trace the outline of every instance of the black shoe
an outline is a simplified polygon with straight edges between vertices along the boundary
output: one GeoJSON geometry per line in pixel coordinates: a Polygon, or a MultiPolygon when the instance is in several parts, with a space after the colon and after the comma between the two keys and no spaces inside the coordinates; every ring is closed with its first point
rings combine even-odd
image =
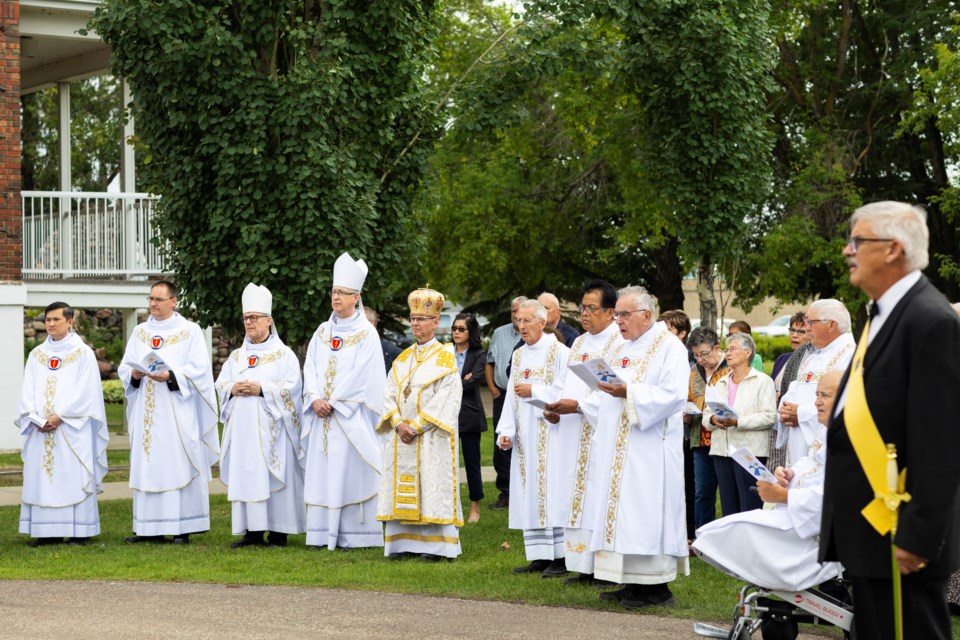
{"type": "Polygon", "coordinates": [[[264,545],[263,535],[262,531],[252,532],[248,532],[244,534],[242,538],[231,543],[231,548],[235,549],[250,546],[260,546],[264,545]]]}
{"type": "Polygon", "coordinates": [[[549,566],[541,573],[542,577],[547,578],[561,577],[567,575],[569,572],[566,567],[565,563],[565,559],[558,559],[551,562],[549,566]]]}
{"type": "Polygon", "coordinates": [[[419,556],[421,561],[433,563],[441,561],[444,557],[434,554],[424,553],[419,556]]]}
{"type": "Polygon", "coordinates": [[[83,546],[87,544],[89,538],[83,537],[70,537],[68,540],[68,544],[72,546],[83,546]]]}
{"type": "Polygon", "coordinates": [[[288,542],[288,535],[284,533],[270,531],[267,536],[267,547],[270,548],[286,547],[288,542]]]}
{"type": "Polygon", "coordinates": [[[63,543],[63,538],[59,537],[41,537],[35,539],[29,543],[29,547],[35,548],[63,543]]]}
{"type": "Polygon", "coordinates": [[[632,595],[633,591],[629,585],[620,588],[614,591],[603,592],[599,594],[599,600],[604,601],[620,602],[625,596],[632,595]]]}
{"type": "Polygon", "coordinates": [[[160,535],[156,536],[147,536],[135,535],[130,537],[125,538],[125,543],[129,544],[148,543],[162,543],[166,542],[165,537],[160,535]]]}
{"type": "Polygon", "coordinates": [[[628,609],[638,609],[649,606],[672,606],[676,604],[676,601],[666,584],[659,585],[650,585],[640,591],[624,597],[620,602],[620,605],[628,609]]]}
{"type": "Polygon", "coordinates": [[[419,554],[408,552],[395,552],[387,555],[386,558],[390,560],[403,560],[409,558],[415,557],[419,557],[419,554]]]}
{"type": "Polygon", "coordinates": [[[179,535],[175,535],[172,539],[172,543],[176,545],[186,545],[190,542],[189,538],[189,534],[181,534],[179,535]]]}
{"type": "Polygon", "coordinates": [[[534,573],[541,573],[550,566],[551,562],[550,560],[533,560],[530,564],[520,567],[515,568],[511,571],[515,574],[534,573]]]}
{"type": "Polygon", "coordinates": [[[500,509],[505,509],[509,507],[509,499],[502,497],[496,501],[488,505],[489,509],[499,510],[500,509]]]}
{"type": "Polygon", "coordinates": [[[593,584],[595,581],[593,574],[586,574],[580,573],[575,575],[564,578],[563,583],[566,584],[593,584]]]}

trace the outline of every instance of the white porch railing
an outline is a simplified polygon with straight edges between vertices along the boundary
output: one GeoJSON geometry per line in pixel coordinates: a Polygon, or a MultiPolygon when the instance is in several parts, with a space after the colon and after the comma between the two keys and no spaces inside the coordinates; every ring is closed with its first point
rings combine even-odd
{"type": "Polygon", "coordinates": [[[158,197],[143,193],[128,193],[118,194],[86,192],[24,191],[22,195],[23,277],[28,278],[126,277],[157,275],[166,272],[159,251],[152,241],[157,233],[153,225],[153,215],[158,197]]]}

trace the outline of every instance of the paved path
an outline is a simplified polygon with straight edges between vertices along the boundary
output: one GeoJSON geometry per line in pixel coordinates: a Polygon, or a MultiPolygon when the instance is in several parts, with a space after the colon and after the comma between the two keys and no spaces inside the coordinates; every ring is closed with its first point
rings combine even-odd
{"type": "Polygon", "coordinates": [[[153,583],[0,581],[0,637],[24,640],[58,638],[153,638],[192,640],[246,638],[311,638],[315,637],[444,639],[451,638],[535,638],[539,640],[558,638],[629,638],[633,640],[686,640],[694,637],[691,621],[650,616],[426,596],[347,591],[316,588],[153,583]]]}

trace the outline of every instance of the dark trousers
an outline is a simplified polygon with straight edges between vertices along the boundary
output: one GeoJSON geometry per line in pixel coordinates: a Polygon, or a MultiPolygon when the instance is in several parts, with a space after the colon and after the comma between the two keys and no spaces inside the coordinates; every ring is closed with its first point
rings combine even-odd
{"type": "MultiPolygon", "coordinates": [[[[905,639],[950,640],[952,632],[950,616],[947,601],[948,578],[924,578],[921,572],[902,577],[903,627],[905,639]]],[[[872,579],[846,575],[853,585],[854,607],[854,620],[857,638],[883,640],[894,640],[892,584],[891,580],[872,579]]]]}
{"type": "Polygon", "coordinates": [[[718,485],[716,472],[712,458],[709,454],[710,446],[701,446],[691,448],[694,468],[695,504],[695,527],[698,528],[713,521],[716,517],[716,500],[718,485]]]}
{"type": "MultiPolygon", "coordinates": [[[[749,487],[756,486],[756,479],[731,458],[723,456],[712,456],[719,488],[722,513],[726,516],[745,511],[762,508],[763,503],[758,494],[751,492],[749,487]]],[[[765,464],[767,458],[757,456],[758,460],[765,464]]]]}
{"type": "Polygon", "coordinates": [[[695,505],[695,487],[694,464],[693,453],[689,445],[689,440],[684,440],[684,481],[686,513],[686,520],[687,540],[694,540],[696,525],[694,503],[695,505]]]}
{"type": "Polygon", "coordinates": [[[470,433],[460,433],[459,436],[470,500],[473,501],[481,501],[484,497],[481,473],[480,456],[480,447],[481,433],[477,432],[470,433]]]}
{"type": "MultiPolygon", "coordinates": [[[[509,500],[510,484],[510,475],[512,448],[507,450],[501,450],[497,445],[497,438],[494,438],[493,464],[496,474],[495,486],[499,492],[499,499],[509,500]]],[[[502,411],[506,393],[505,389],[500,389],[500,395],[493,402],[493,424],[495,430],[499,422],[502,411]]]]}

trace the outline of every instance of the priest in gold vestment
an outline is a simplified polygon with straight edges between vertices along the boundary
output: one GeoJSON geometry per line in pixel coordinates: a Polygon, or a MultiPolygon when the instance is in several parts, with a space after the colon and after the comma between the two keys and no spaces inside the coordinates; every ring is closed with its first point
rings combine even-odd
{"type": "Polygon", "coordinates": [[[376,433],[386,437],[377,513],[378,519],[385,522],[385,556],[396,559],[414,555],[427,562],[456,557],[461,553],[458,528],[463,522],[459,494],[457,433],[462,391],[453,346],[439,343],[435,337],[444,300],[443,294],[428,288],[414,290],[408,297],[411,329],[417,342],[397,356],[387,377],[383,412],[376,433]]]}

